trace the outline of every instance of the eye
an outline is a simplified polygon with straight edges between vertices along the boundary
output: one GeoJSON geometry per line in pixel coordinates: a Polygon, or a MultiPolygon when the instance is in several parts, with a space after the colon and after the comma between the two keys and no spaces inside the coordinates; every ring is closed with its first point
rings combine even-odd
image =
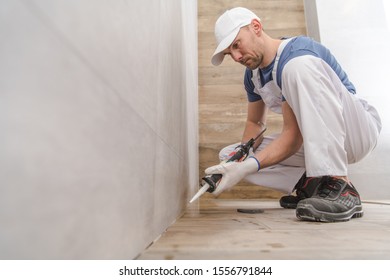
{"type": "Polygon", "coordinates": [[[237,49],[239,46],[239,41],[236,41],[232,46],[233,49],[237,49]]]}

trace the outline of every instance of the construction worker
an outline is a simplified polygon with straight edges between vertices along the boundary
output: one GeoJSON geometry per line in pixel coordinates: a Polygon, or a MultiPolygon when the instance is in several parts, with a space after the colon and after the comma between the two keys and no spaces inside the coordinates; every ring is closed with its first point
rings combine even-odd
{"type": "MultiPolygon", "coordinates": [[[[358,162],[370,153],[376,145],[381,128],[381,120],[375,108],[356,96],[356,89],[335,58],[326,47],[308,37],[300,36],[282,40],[270,37],[264,30],[260,18],[250,10],[240,7],[227,11],[218,18],[215,25],[215,34],[217,46],[211,60],[213,65],[220,65],[226,55],[246,67],[244,81],[248,102],[247,120],[241,143],[245,143],[265,128],[268,109],[283,115],[283,127],[280,134],[259,138],[253,149],[253,154],[244,161],[224,163],[206,169],[205,174],[223,174],[222,178],[213,194],[217,195],[235,185],[243,179],[253,183],[288,193],[280,199],[281,206],[287,208],[296,208],[297,218],[304,220],[328,222],[345,221],[364,215],[359,193],[348,178],[348,164],[358,162]],[[295,191],[297,195],[291,195],[295,191]]],[[[223,149],[220,154],[221,161],[225,160],[238,145],[234,144],[223,149]]]]}

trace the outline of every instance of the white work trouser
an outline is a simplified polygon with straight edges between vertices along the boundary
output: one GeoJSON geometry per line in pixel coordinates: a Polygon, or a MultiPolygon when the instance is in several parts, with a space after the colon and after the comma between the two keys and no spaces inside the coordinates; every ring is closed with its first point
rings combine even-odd
{"type": "MultiPolygon", "coordinates": [[[[244,180],[250,183],[274,189],[282,192],[291,193],[296,183],[305,171],[304,153],[302,147],[298,152],[287,159],[275,165],[262,169],[257,173],[251,174],[244,178],[244,180]]],[[[224,148],[220,151],[219,156],[220,160],[223,161],[228,159],[230,153],[241,143],[235,143],[224,148]]],[[[255,152],[263,149],[279,135],[277,134],[269,136],[265,136],[262,142],[255,152]]]]}
{"type": "MultiPolygon", "coordinates": [[[[376,109],[363,100],[358,98],[347,90],[339,78],[327,63],[320,59],[313,56],[302,56],[290,60],[286,65],[282,74],[283,95],[295,114],[303,139],[303,148],[297,153],[288,159],[268,168],[263,168],[260,172],[249,175],[244,179],[249,182],[289,193],[305,170],[308,177],[322,176],[326,175],[343,176],[347,175],[348,164],[358,162],[371,152],[376,145],[381,128],[381,121],[376,109]]],[[[222,161],[237,144],[234,144],[223,149],[219,155],[222,161]]],[[[258,149],[262,149],[269,144],[273,137],[266,137],[258,149]]]]}

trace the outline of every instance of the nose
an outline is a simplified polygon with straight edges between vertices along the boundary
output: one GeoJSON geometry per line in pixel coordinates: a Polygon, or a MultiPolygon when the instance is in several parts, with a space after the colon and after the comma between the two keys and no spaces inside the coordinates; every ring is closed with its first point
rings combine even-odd
{"type": "Polygon", "coordinates": [[[237,50],[235,50],[231,52],[231,56],[235,62],[241,62],[242,58],[242,57],[241,53],[237,50]]]}

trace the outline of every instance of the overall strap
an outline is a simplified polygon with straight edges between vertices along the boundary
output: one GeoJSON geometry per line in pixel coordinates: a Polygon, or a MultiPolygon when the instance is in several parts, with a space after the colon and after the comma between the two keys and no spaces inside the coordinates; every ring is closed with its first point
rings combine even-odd
{"type": "Polygon", "coordinates": [[[283,51],[285,47],[294,37],[290,38],[283,40],[282,41],[278,48],[277,53],[277,55],[275,59],[274,66],[272,72],[272,74],[273,80],[277,87],[281,90],[279,86],[278,87],[277,78],[277,70],[278,64],[280,57],[280,56],[283,51]]]}

